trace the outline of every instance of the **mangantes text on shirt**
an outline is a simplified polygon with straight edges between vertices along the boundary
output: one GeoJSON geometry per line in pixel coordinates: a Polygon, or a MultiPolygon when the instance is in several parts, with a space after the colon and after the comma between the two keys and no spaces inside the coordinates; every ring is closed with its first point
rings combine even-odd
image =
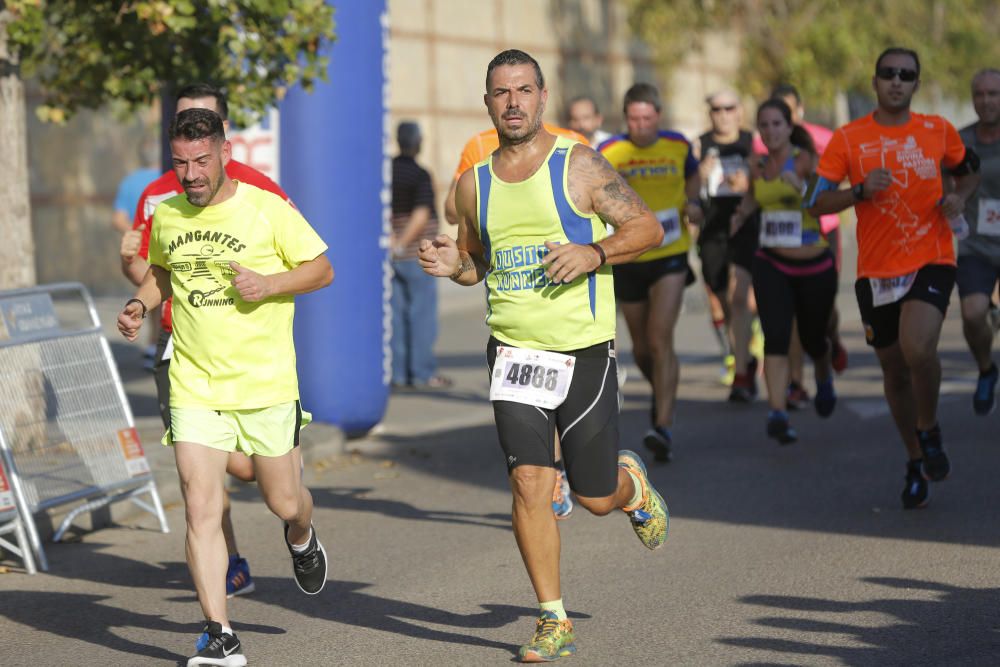
{"type": "Polygon", "coordinates": [[[208,232],[199,230],[179,235],[168,247],[171,270],[188,291],[187,300],[190,305],[196,308],[206,307],[233,306],[236,301],[235,296],[219,292],[232,288],[231,281],[236,274],[230,265],[230,261],[237,261],[233,255],[246,248],[246,244],[230,234],[219,232],[208,232]],[[200,243],[196,246],[191,244],[200,243]]]}

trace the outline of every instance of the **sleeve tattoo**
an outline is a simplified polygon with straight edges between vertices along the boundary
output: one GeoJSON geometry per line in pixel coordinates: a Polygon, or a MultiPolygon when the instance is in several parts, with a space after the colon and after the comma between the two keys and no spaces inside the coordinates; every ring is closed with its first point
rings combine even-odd
{"type": "Polygon", "coordinates": [[[617,227],[648,212],[648,208],[638,195],[630,188],[619,173],[615,171],[603,156],[595,153],[590,162],[587,179],[591,187],[593,206],[594,210],[603,221],[617,227]]]}

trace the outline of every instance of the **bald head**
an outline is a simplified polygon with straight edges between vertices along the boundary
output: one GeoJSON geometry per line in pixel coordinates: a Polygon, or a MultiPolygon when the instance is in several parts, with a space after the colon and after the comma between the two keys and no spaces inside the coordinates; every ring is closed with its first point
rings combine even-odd
{"type": "Polygon", "coordinates": [[[990,68],[981,70],[972,78],[972,91],[973,105],[981,125],[992,127],[1000,126],[1000,70],[990,68]]]}

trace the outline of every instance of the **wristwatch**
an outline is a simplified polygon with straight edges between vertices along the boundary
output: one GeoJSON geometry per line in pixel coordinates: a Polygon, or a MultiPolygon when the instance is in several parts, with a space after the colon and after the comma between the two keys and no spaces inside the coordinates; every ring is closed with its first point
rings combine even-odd
{"type": "Polygon", "coordinates": [[[856,185],[852,187],[852,192],[854,201],[859,202],[864,200],[864,182],[861,182],[856,185]]]}

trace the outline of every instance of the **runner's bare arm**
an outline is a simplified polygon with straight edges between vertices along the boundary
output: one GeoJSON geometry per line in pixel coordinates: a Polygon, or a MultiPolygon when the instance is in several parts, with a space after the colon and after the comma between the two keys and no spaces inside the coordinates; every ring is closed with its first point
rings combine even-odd
{"type": "Polygon", "coordinates": [[[454,225],[458,224],[459,220],[456,204],[456,196],[458,179],[453,179],[450,185],[445,201],[444,210],[446,219],[449,224],[454,225]]]}
{"type": "Polygon", "coordinates": [[[759,176],[761,169],[759,162],[755,161],[749,167],[748,189],[737,206],[730,220],[730,236],[736,235],[745,223],[748,218],[759,208],[759,204],[755,198],[753,184],[755,178],[759,176]]]}
{"type": "Polygon", "coordinates": [[[144,317],[172,295],[172,289],[170,283],[170,272],[156,265],[151,265],[147,271],[133,298],[128,301],[118,317],[118,329],[127,340],[135,341],[144,317]]]}
{"type": "Polygon", "coordinates": [[[432,241],[422,240],[418,253],[418,259],[421,266],[428,274],[438,277],[448,277],[455,282],[467,286],[476,284],[484,279],[489,267],[484,248],[477,232],[478,218],[476,208],[475,176],[473,170],[467,170],[459,179],[456,189],[456,211],[458,218],[457,241],[446,235],[441,235],[432,241]]]}
{"type": "Polygon", "coordinates": [[[568,185],[569,193],[576,207],[583,213],[594,212],[606,223],[615,227],[615,233],[599,242],[610,264],[627,263],[662,241],[663,231],[656,218],[643,201],[614,169],[603,156],[586,146],[576,144],[570,154],[568,185]]]}

